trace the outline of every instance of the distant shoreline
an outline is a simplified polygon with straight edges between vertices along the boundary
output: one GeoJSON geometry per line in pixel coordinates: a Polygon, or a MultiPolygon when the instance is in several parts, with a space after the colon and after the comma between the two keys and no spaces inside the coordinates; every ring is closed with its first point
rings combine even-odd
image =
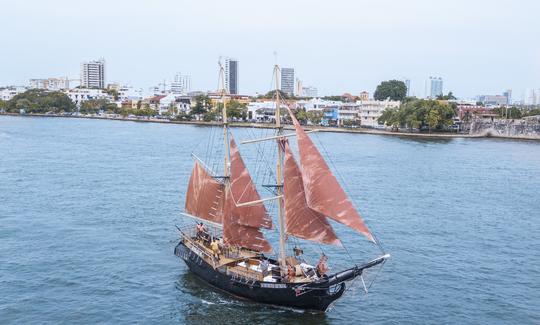
{"type": "MultiPolygon", "coordinates": [[[[432,133],[396,132],[366,128],[344,128],[321,126],[303,126],[307,130],[311,130],[316,129],[320,132],[365,134],[419,138],[436,138],[440,139],[459,138],[491,138],[521,140],[534,140],[539,141],[539,138],[497,135],[476,135],[440,132],[432,133]]],[[[41,117],[64,118],[94,119],[101,120],[123,121],[149,123],[176,124],[186,124],[206,126],[214,126],[221,125],[221,123],[200,121],[186,121],[164,120],[152,118],[107,117],[91,116],[75,116],[52,114],[28,114],[6,113],[0,113],[0,115],[26,117],[41,117]]],[[[274,127],[269,124],[242,122],[231,122],[228,126],[235,127],[270,128],[274,127]]],[[[284,129],[290,130],[294,130],[293,125],[284,125],[284,129]]]]}

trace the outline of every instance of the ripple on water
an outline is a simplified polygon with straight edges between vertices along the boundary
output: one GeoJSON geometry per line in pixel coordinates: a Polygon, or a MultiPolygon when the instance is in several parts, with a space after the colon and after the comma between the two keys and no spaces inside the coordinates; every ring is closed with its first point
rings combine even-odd
{"type": "MultiPolygon", "coordinates": [[[[38,119],[1,116],[0,124],[0,324],[52,323],[289,324],[327,324],[524,323],[540,323],[540,231],[538,190],[540,186],[540,144],[536,142],[465,139],[440,140],[323,133],[314,136],[333,156],[333,161],[370,228],[374,230],[392,256],[366,296],[358,283],[326,314],[271,307],[232,298],[201,283],[172,253],[178,237],[173,224],[181,224],[180,212],[192,162],[188,157],[194,147],[204,156],[205,146],[196,146],[193,139],[203,141],[210,132],[209,128],[180,125],[148,124],[76,119],[38,119]]],[[[360,260],[373,253],[364,240],[336,224],[336,229],[352,254],[360,260]]],[[[347,255],[328,247],[334,269],[347,264],[336,257],[347,255]]],[[[238,140],[252,137],[253,130],[232,129],[238,140]]],[[[256,148],[247,146],[241,148],[247,157],[256,157],[256,148]]],[[[257,170],[250,159],[246,159],[251,171],[257,170]]],[[[375,274],[367,274],[366,279],[370,281],[375,274]]]]}

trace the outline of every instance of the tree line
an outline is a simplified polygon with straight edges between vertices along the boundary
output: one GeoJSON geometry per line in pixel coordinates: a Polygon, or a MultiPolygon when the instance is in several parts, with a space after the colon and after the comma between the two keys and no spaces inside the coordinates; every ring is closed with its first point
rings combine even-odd
{"type": "Polygon", "coordinates": [[[62,92],[56,91],[46,91],[38,89],[32,89],[23,93],[15,95],[10,101],[0,101],[0,109],[3,109],[8,112],[13,112],[17,113],[23,110],[27,113],[43,113],[52,112],[56,113],[71,112],[75,110],[76,106],[70,98],[62,92]]]}

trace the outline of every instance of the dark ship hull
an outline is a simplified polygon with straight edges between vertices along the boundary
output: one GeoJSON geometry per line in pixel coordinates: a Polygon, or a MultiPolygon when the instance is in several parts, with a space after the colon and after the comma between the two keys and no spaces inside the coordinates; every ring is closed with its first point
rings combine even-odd
{"type": "Polygon", "coordinates": [[[231,295],[261,303],[308,310],[326,311],[332,303],[342,296],[346,288],[345,282],[361,275],[364,269],[381,263],[383,259],[373,261],[360,267],[356,267],[324,278],[316,282],[304,283],[294,283],[264,282],[228,274],[225,268],[214,268],[181,241],[175,248],[175,254],[183,259],[192,272],[209,284],[231,295]]]}

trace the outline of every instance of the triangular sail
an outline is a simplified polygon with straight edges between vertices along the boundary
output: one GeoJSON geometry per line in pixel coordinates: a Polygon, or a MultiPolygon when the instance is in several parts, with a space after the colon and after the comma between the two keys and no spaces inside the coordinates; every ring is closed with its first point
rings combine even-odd
{"type": "Polygon", "coordinates": [[[234,203],[231,211],[235,216],[237,224],[250,227],[272,229],[272,221],[263,203],[246,206],[238,207],[236,205],[249,202],[259,201],[261,198],[237,148],[235,141],[231,137],[230,144],[230,192],[228,196],[234,203]]]}
{"type": "Polygon", "coordinates": [[[216,223],[222,223],[222,216],[224,193],[224,188],[223,184],[215,180],[198,161],[196,161],[190,178],[186,196],[185,208],[186,212],[197,217],[216,223]]]}
{"type": "Polygon", "coordinates": [[[302,175],[292,153],[287,140],[280,141],[285,153],[284,164],[284,183],[283,187],[284,193],[285,229],[286,233],[300,238],[326,244],[342,245],[324,215],[309,208],[306,201],[302,175]]]}
{"type": "Polygon", "coordinates": [[[363,234],[370,240],[376,242],[349,198],[338,182],[315,145],[303,129],[296,119],[293,113],[289,109],[289,113],[294,124],[296,131],[301,163],[303,180],[308,206],[312,209],[349,227],[363,234]]]}

